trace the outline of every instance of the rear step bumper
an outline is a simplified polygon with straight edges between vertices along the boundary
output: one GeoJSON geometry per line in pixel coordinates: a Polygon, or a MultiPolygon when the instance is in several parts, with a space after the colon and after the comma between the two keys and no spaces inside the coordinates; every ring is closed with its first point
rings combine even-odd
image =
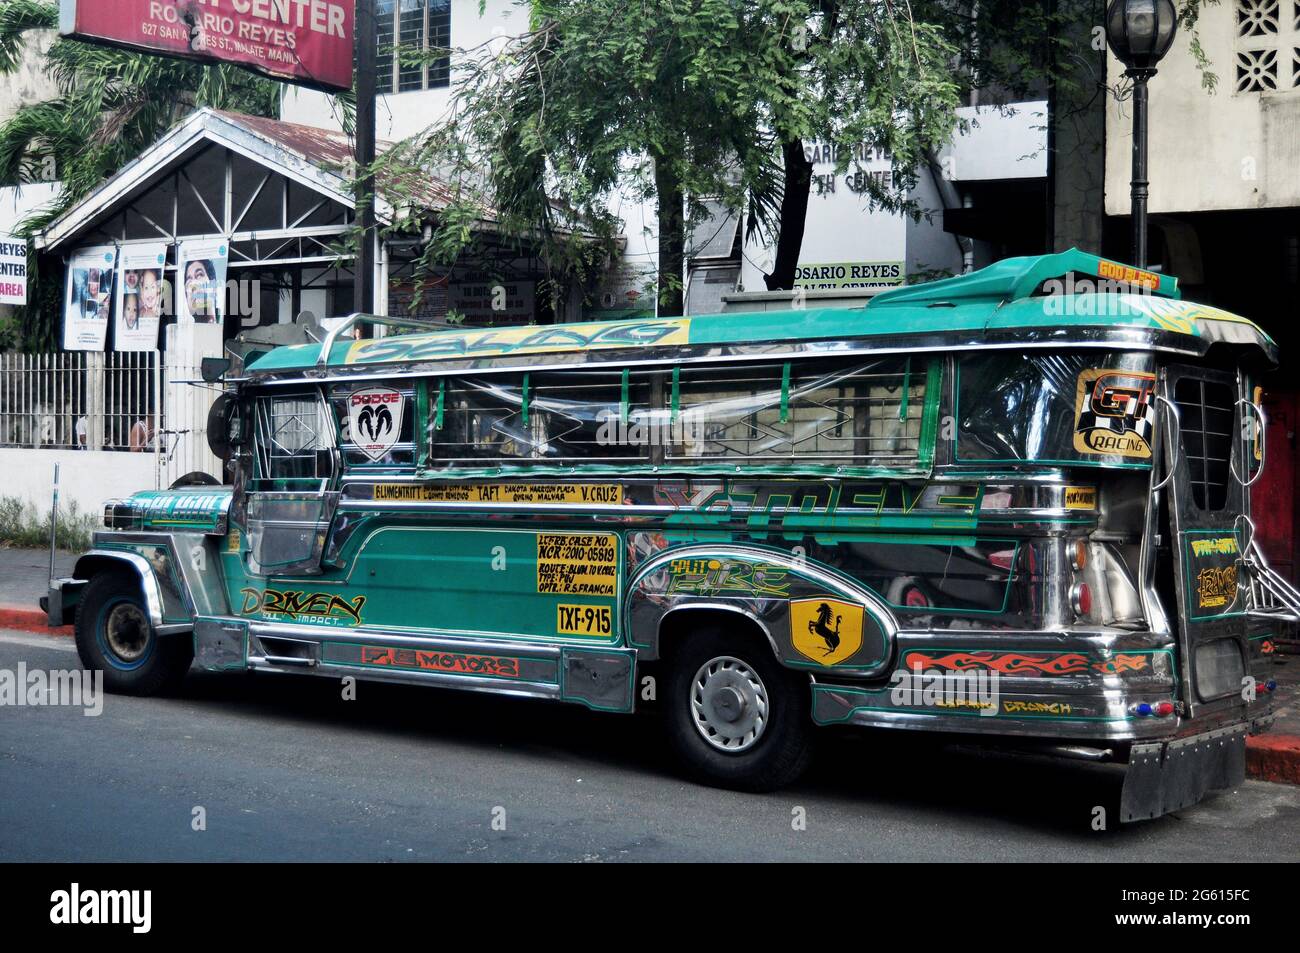
{"type": "Polygon", "coordinates": [[[1199,802],[1209,792],[1243,783],[1245,775],[1247,724],[1238,724],[1168,742],[1136,743],[1132,745],[1121,798],[1121,823],[1151,819],[1199,802]]]}

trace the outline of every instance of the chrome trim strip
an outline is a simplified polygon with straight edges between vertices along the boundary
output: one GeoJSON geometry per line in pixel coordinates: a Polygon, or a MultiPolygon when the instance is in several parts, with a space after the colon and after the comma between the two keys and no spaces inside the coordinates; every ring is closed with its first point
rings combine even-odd
{"type": "Polygon", "coordinates": [[[424,648],[465,653],[502,654],[516,654],[547,661],[560,661],[562,645],[556,644],[495,640],[471,639],[435,634],[415,636],[388,629],[348,628],[337,626],[308,626],[271,623],[236,617],[220,617],[212,621],[225,622],[238,622],[247,624],[250,635],[257,637],[299,639],[312,642],[361,642],[387,647],[424,648]]]}
{"type": "Polygon", "coordinates": [[[439,672],[421,672],[387,668],[383,666],[360,666],[332,663],[319,665],[313,668],[278,666],[263,656],[249,656],[248,668],[255,671],[313,675],[322,677],[339,678],[350,675],[362,680],[424,685],[487,693],[502,696],[561,700],[561,685],[526,681],[510,682],[500,679],[488,679],[475,676],[451,675],[439,672]]]}

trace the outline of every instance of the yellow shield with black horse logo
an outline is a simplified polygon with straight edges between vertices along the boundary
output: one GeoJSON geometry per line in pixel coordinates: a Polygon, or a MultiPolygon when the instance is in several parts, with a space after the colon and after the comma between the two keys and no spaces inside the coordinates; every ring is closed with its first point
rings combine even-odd
{"type": "Polygon", "coordinates": [[[862,646],[865,610],[862,605],[826,596],[818,596],[790,601],[790,612],[792,644],[799,653],[821,665],[833,666],[854,656],[862,646]]]}

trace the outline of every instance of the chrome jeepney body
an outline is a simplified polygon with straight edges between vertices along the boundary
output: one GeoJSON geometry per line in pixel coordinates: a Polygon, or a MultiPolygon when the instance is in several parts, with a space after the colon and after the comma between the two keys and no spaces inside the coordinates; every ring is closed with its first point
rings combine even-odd
{"type": "Polygon", "coordinates": [[[1248,320],[1179,300],[1175,280],[1075,253],[1006,261],[973,275],[878,295],[869,307],[529,328],[448,331],[275,349],[227,385],[234,485],[139,496],[113,504],[76,578],[121,559],[142,579],[153,623],[168,637],[192,637],[195,659],[207,669],[292,670],[560,699],[615,712],[637,706],[637,672],[652,672],[701,629],[743,633],[801,678],[812,722],[961,733],[1130,764],[1123,818],[1155,817],[1240,777],[1245,732],[1265,725],[1274,699],[1265,669],[1275,634],[1294,619],[1287,587],[1257,556],[1247,490],[1265,462],[1256,381],[1275,358],[1273,343],[1248,320]],[[1062,278],[1115,281],[1106,293],[1052,293],[1062,278]]]}

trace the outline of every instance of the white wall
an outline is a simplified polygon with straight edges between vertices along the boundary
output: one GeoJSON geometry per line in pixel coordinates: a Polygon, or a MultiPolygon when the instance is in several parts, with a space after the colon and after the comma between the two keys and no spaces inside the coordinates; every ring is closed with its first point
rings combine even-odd
{"type": "MultiPolygon", "coordinates": [[[[1150,84],[1149,177],[1151,181],[1149,208],[1152,213],[1232,209],[1300,207],[1300,91],[1282,88],[1274,92],[1236,92],[1237,0],[1224,0],[1219,4],[1201,6],[1199,38],[1219,82],[1215,94],[1206,93],[1190,50],[1190,34],[1181,31],[1150,84]]],[[[1132,136],[1132,103],[1107,97],[1106,212],[1111,215],[1129,215],[1132,136]]],[[[1292,46],[1300,47],[1300,31],[1292,27],[1293,0],[1282,0],[1277,53],[1280,86],[1291,86],[1292,46]]],[[[1124,68],[1112,55],[1108,62],[1108,81],[1113,85],[1120,82],[1124,68]]]]}
{"type": "Polygon", "coordinates": [[[1043,100],[1018,103],[1004,109],[993,107],[964,107],[957,110],[958,118],[970,124],[966,132],[953,138],[952,142],[938,153],[941,164],[945,164],[953,181],[968,181],[1047,178],[1047,102],[1043,100]]]}
{"type": "MultiPolygon", "coordinates": [[[[527,7],[510,0],[486,0],[483,16],[479,15],[479,0],[451,0],[451,46],[453,50],[474,51],[494,38],[522,34],[528,30],[527,7]]],[[[445,115],[450,101],[450,88],[442,88],[380,97],[377,106],[377,136],[380,140],[397,141],[419,133],[445,115]]],[[[323,128],[342,129],[341,116],[329,95],[298,87],[286,87],[281,110],[282,120],[323,128]]],[[[451,85],[455,85],[462,72],[457,70],[458,57],[453,51],[451,85]]]]}
{"type": "MultiPolygon", "coordinates": [[[[904,216],[869,208],[866,196],[854,192],[850,184],[859,171],[878,175],[890,169],[889,160],[871,154],[836,176],[834,156],[827,157],[818,144],[811,144],[814,180],[799,263],[803,266],[852,262],[903,262],[908,274],[921,270],[961,271],[962,258],[953,236],[943,231],[942,203],[928,169],[919,170],[918,187],[908,196],[931,215],[916,224],[904,216]],[[826,184],[833,178],[834,191],[826,184]]],[[[936,153],[947,177],[957,184],[976,181],[1046,178],[1046,101],[1019,103],[1007,110],[985,107],[958,109],[959,117],[972,125],[936,153]]],[[[752,242],[747,245],[742,266],[741,291],[764,290],[763,275],[771,270],[775,249],[752,242]]]]}
{"type": "Polygon", "coordinates": [[[126,496],[141,490],[151,490],[157,487],[155,456],[151,453],[0,448],[0,496],[16,496],[33,506],[42,517],[50,511],[55,464],[60,464],[60,513],[66,515],[71,502],[75,501],[79,512],[100,515],[104,500],[126,496]]]}

